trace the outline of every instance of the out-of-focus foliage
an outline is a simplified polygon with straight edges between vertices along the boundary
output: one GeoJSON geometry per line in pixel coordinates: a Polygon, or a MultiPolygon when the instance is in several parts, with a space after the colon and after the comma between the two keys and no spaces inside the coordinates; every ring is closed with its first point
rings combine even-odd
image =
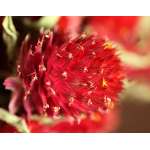
{"type": "Polygon", "coordinates": [[[18,37],[18,34],[12,20],[12,17],[8,16],[9,17],[5,17],[2,24],[3,26],[3,39],[6,45],[6,49],[8,56],[9,59],[12,59],[15,52],[16,45],[18,37]]]}

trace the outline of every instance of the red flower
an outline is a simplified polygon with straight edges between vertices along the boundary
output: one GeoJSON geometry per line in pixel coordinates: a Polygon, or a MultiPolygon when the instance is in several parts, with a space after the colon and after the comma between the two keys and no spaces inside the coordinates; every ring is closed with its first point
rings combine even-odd
{"type": "MultiPolygon", "coordinates": [[[[93,114],[96,114],[101,117],[108,113],[114,106],[118,98],[118,95],[122,89],[123,70],[119,59],[116,55],[113,46],[110,41],[106,41],[95,36],[88,36],[83,35],[74,39],[58,45],[56,37],[52,33],[46,34],[45,33],[40,36],[37,43],[30,45],[31,42],[27,37],[22,45],[20,58],[18,64],[18,75],[25,93],[21,96],[17,93],[20,82],[14,84],[11,78],[8,78],[4,83],[7,88],[16,92],[15,96],[19,95],[19,98],[12,98],[10,104],[11,112],[15,113],[17,110],[16,105],[21,103],[28,115],[29,119],[32,114],[46,115],[55,118],[62,116],[66,118],[71,117],[76,121],[80,120],[79,126],[76,122],[72,125],[74,130],[77,125],[77,130],[83,127],[92,126],[96,126],[92,129],[89,129],[89,132],[94,130],[94,128],[97,128],[100,122],[95,123],[90,119],[93,114]],[[15,102],[19,100],[20,98],[20,102],[15,102]]],[[[67,124],[72,127],[71,123],[63,122],[59,127],[67,124]]],[[[57,125],[53,131],[57,129],[57,125]]]]}
{"type": "Polygon", "coordinates": [[[101,36],[107,37],[112,40],[122,43],[127,49],[128,50],[136,50],[138,49],[137,45],[139,38],[138,40],[137,31],[137,27],[139,20],[140,17],[134,16],[126,16],[122,17],[118,16],[97,16],[93,17],[89,17],[87,24],[91,30],[97,33],[101,36]]]}

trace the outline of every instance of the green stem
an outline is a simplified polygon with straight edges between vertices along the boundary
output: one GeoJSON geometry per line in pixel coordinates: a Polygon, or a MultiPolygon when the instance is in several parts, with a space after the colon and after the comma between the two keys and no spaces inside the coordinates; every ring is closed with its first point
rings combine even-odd
{"type": "Polygon", "coordinates": [[[2,108],[0,108],[0,120],[1,120],[15,127],[19,132],[28,133],[29,133],[28,127],[27,126],[24,120],[16,116],[9,113],[9,112],[2,108]]]}

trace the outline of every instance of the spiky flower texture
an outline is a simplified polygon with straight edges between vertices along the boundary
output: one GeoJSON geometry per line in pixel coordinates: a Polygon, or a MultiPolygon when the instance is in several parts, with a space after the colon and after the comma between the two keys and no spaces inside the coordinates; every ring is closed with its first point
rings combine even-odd
{"type": "MultiPolygon", "coordinates": [[[[81,120],[89,116],[94,113],[104,114],[109,112],[114,106],[118,98],[118,95],[122,89],[122,85],[123,73],[121,64],[119,59],[115,53],[115,49],[110,41],[105,40],[95,36],[90,36],[82,35],[74,39],[70,39],[70,40],[58,45],[54,37],[53,33],[42,33],[36,44],[31,43],[28,36],[25,40],[22,45],[21,53],[18,64],[18,75],[23,85],[24,92],[22,102],[24,109],[29,117],[33,114],[37,114],[49,116],[55,118],[62,116],[67,116],[71,117],[76,120],[81,120]]],[[[5,81],[6,88],[8,85],[9,79],[5,81]]]]}

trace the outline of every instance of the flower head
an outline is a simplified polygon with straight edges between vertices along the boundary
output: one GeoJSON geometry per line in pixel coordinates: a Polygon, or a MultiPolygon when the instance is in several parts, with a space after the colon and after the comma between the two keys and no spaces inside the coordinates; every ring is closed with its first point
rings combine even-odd
{"type": "MultiPolygon", "coordinates": [[[[42,33],[36,44],[31,44],[29,38],[26,38],[22,45],[20,58],[18,64],[18,76],[22,82],[24,90],[24,94],[21,101],[25,110],[29,116],[33,114],[47,115],[48,116],[57,117],[66,115],[67,116],[73,116],[73,118],[78,118],[82,115],[91,115],[92,112],[106,113],[113,108],[118,98],[118,95],[122,88],[122,84],[123,74],[121,64],[119,59],[115,53],[115,49],[112,44],[108,41],[99,38],[95,36],[89,36],[83,35],[74,39],[65,42],[61,44],[57,44],[55,36],[51,33],[42,33]]],[[[4,84],[9,85],[10,81],[6,80],[4,84]]]]}

